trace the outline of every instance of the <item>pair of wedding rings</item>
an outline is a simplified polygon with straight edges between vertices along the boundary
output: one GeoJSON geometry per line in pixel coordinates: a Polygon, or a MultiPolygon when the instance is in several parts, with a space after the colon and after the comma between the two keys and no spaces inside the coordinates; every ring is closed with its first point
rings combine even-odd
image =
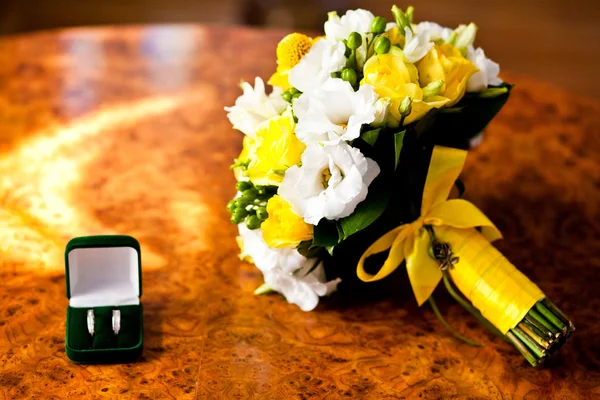
{"type": "MultiPolygon", "coordinates": [[[[120,330],[121,326],[121,314],[120,310],[113,310],[112,315],[112,328],[115,336],[117,336],[120,330]]],[[[93,309],[89,309],[87,312],[87,326],[89,334],[93,337],[95,329],[95,317],[93,309]]]]}

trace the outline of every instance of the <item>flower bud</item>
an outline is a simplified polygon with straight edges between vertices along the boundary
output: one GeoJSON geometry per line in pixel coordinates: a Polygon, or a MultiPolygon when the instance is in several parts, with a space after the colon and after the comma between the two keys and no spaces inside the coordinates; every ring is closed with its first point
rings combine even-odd
{"type": "Polygon", "coordinates": [[[389,111],[388,113],[390,102],[390,98],[381,98],[376,101],[375,106],[375,120],[371,124],[371,126],[376,127],[381,127],[386,125],[388,117],[389,111]]]}
{"type": "Polygon", "coordinates": [[[228,202],[226,207],[229,212],[232,213],[234,212],[237,207],[236,204],[235,200],[232,200],[228,202]]]}
{"type": "Polygon", "coordinates": [[[241,192],[252,187],[253,186],[252,183],[251,183],[247,181],[240,181],[236,183],[236,189],[241,192]]]}
{"type": "Polygon", "coordinates": [[[268,213],[266,209],[266,207],[262,206],[256,210],[256,214],[259,219],[264,221],[265,220],[268,218],[268,213]]]}
{"type": "Polygon", "coordinates": [[[237,197],[239,198],[235,199],[235,203],[237,208],[243,208],[247,207],[250,203],[250,201],[244,197],[237,197]]]}
{"type": "Polygon", "coordinates": [[[385,32],[387,23],[386,19],[384,17],[378,16],[372,21],[371,28],[371,32],[375,34],[380,34],[385,32]]]}
{"type": "Polygon", "coordinates": [[[429,84],[422,88],[422,94],[423,98],[439,95],[441,92],[442,88],[444,84],[444,79],[439,79],[439,80],[431,82],[429,84]]]}
{"type": "MultiPolygon", "coordinates": [[[[399,32],[403,35],[405,34],[405,28],[409,28],[412,33],[412,28],[410,19],[408,15],[395,5],[392,8],[392,13],[395,17],[395,21],[399,28],[399,32]]],[[[413,11],[409,10],[407,11],[411,11],[411,15],[412,17],[412,12],[413,11]]]]}
{"type": "Polygon", "coordinates": [[[466,55],[466,50],[468,46],[473,44],[474,42],[477,30],[477,26],[473,23],[471,23],[467,26],[462,25],[454,31],[457,33],[456,39],[454,44],[456,48],[457,48],[466,55]]]}
{"type": "Polygon", "coordinates": [[[412,99],[410,96],[406,96],[402,102],[399,107],[399,112],[403,117],[407,117],[412,111],[412,99]]]}
{"type": "Polygon", "coordinates": [[[261,225],[262,221],[255,215],[250,215],[246,220],[246,225],[248,229],[253,230],[258,229],[261,225]]]}
{"type": "Polygon", "coordinates": [[[258,191],[254,188],[249,188],[251,189],[246,189],[246,190],[242,192],[242,197],[250,201],[251,201],[257,198],[258,196],[258,191]]]}
{"type": "Polygon", "coordinates": [[[349,68],[345,68],[341,73],[341,79],[348,82],[353,86],[356,84],[358,78],[355,70],[349,68]]]}
{"type": "Polygon", "coordinates": [[[385,37],[379,37],[375,42],[374,47],[374,51],[378,54],[386,54],[390,51],[391,45],[391,43],[389,39],[385,37]]]}
{"type": "Polygon", "coordinates": [[[346,44],[349,49],[354,50],[355,50],[361,46],[362,42],[362,37],[359,33],[355,32],[352,32],[349,37],[346,44]]]}
{"type": "Polygon", "coordinates": [[[292,96],[292,94],[288,91],[286,91],[282,93],[282,97],[284,101],[289,102],[291,102],[292,96]]]}

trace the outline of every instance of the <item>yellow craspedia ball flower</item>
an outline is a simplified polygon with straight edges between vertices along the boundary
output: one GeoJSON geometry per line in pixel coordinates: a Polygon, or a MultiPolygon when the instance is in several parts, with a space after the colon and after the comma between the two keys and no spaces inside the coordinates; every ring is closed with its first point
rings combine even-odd
{"type": "Polygon", "coordinates": [[[254,184],[261,185],[271,185],[278,186],[282,182],[285,171],[290,167],[299,163],[302,155],[306,147],[295,135],[295,123],[290,112],[286,112],[281,116],[274,117],[260,124],[257,128],[256,133],[254,153],[246,171],[246,175],[254,184]]]}
{"type": "Polygon", "coordinates": [[[291,86],[288,80],[289,71],[308,53],[314,42],[314,40],[308,36],[300,33],[293,33],[284,37],[279,43],[276,50],[277,60],[278,66],[276,72],[270,78],[268,83],[273,86],[278,86],[287,91],[291,86]]]}
{"type": "Polygon", "coordinates": [[[440,95],[449,99],[447,106],[452,106],[462,99],[465,93],[467,82],[472,75],[478,72],[478,68],[470,61],[466,59],[456,47],[450,44],[435,45],[416,65],[419,72],[419,83],[423,87],[432,82],[443,79],[444,83],[440,95]]]}
{"type": "Polygon", "coordinates": [[[279,196],[275,195],[268,201],[267,206],[268,218],[262,223],[263,237],[268,246],[276,248],[296,247],[303,241],[312,239],[313,235],[313,226],[304,222],[303,218],[297,215],[293,212],[290,204],[285,201],[279,196]]]}
{"type": "Polygon", "coordinates": [[[276,50],[277,60],[278,65],[283,68],[290,69],[294,67],[311,48],[313,40],[306,35],[299,33],[293,33],[284,37],[279,43],[276,50]]]}
{"type": "Polygon", "coordinates": [[[390,105],[389,109],[394,121],[388,122],[393,126],[395,121],[397,126],[401,118],[399,107],[406,96],[410,96],[413,100],[412,105],[412,111],[404,121],[405,124],[409,124],[423,117],[427,112],[433,108],[439,108],[448,103],[447,99],[436,96],[424,98],[419,82],[418,70],[413,64],[404,61],[404,57],[401,50],[371,57],[364,66],[364,78],[362,84],[369,84],[373,86],[376,93],[381,97],[390,99],[390,105]]]}

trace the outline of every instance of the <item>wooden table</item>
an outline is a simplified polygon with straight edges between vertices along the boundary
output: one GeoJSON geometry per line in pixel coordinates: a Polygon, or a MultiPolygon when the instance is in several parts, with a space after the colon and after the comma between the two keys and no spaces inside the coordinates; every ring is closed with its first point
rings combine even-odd
{"type": "Polygon", "coordinates": [[[486,345],[478,349],[458,342],[440,325],[429,308],[418,309],[405,281],[393,282],[393,292],[359,302],[343,292],[321,303],[316,311],[306,314],[277,295],[256,297],[251,292],[262,283],[259,271],[237,259],[236,230],[223,207],[233,194],[234,179],[228,167],[240,148],[241,134],[232,130],[223,110],[239,95],[238,81],[269,76],[275,66],[274,47],[284,32],[195,26],[142,27],[63,30],[4,39],[0,46],[0,382],[0,399],[39,398],[229,398],[233,399],[342,398],[397,399],[482,398],[600,398],[600,252],[600,103],[574,96],[528,78],[506,73],[505,79],[517,84],[510,102],[486,132],[486,141],[471,153],[464,176],[468,197],[494,219],[507,238],[499,247],[573,318],[578,330],[562,352],[543,369],[531,369],[513,347],[493,337],[447,297],[439,301],[448,321],[464,334],[486,345]],[[75,365],[66,358],[64,347],[66,306],[63,253],[66,242],[75,235],[129,233],[142,242],[146,347],[140,362],[124,365],[75,365]]]}

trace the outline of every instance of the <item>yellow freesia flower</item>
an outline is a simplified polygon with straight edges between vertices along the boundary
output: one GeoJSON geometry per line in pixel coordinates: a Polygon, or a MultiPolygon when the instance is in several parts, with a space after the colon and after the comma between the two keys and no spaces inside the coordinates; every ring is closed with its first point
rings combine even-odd
{"type": "MultiPolygon", "coordinates": [[[[397,125],[402,117],[398,109],[400,104],[406,96],[410,96],[413,100],[411,113],[405,120],[404,124],[409,124],[423,117],[427,112],[433,108],[439,108],[448,103],[448,100],[439,96],[434,96],[423,98],[423,92],[419,84],[418,69],[412,64],[404,61],[403,55],[401,51],[394,51],[387,54],[379,55],[370,58],[364,66],[364,78],[361,83],[366,83],[372,85],[379,96],[391,99],[390,112],[397,125]]],[[[394,121],[389,121],[392,126],[394,121]]]]}
{"type": "Polygon", "coordinates": [[[303,241],[312,239],[313,235],[313,225],[305,223],[303,218],[294,213],[290,204],[285,201],[279,196],[275,195],[268,201],[267,206],[268,218],[262,223],[263,237],[268,246],[276,248],[296,247],[303,241]]]}
{"type": "Polygon", "coordinates": [[[457,48],[450,44],[435,45],[416,65],[419,72],[419,83],[423,87],[432,82],[443,79],[444,83],[440,95],[450,100],[445,106],[451,107],[458,102],[464,95],[466,88],[467,82],[472,75],[478,72],[478,68],[470,61],[463,57],[461,53],[457,48]]]}
{"type": "Polygon", "coordinates": [[[312,46],[319,38],[313,39],[301,33],[293,33],[284,37],[279,43],[276,50],[277,60],[277,70],[270,78],[268,82],[271,85],[281,87],[284,91],[291,88],[288,79],[289,72],[308,52],[312,46]]]}
{"type": "Polygon", "coordinates": [[[254,151],[254,154],[250,156],[250,161],[246,173],[247,177],[255,184],[262,185],[270,185],[279,186],[283,178],[285,171],[290,167],[299,163],[301,159],[301,156],[306,147],[296,136],[294,132],[295,128],[295,124],[291,113],[286,112],[281,116],[274,117],[262,123],[257,127],[254,151]]]}

